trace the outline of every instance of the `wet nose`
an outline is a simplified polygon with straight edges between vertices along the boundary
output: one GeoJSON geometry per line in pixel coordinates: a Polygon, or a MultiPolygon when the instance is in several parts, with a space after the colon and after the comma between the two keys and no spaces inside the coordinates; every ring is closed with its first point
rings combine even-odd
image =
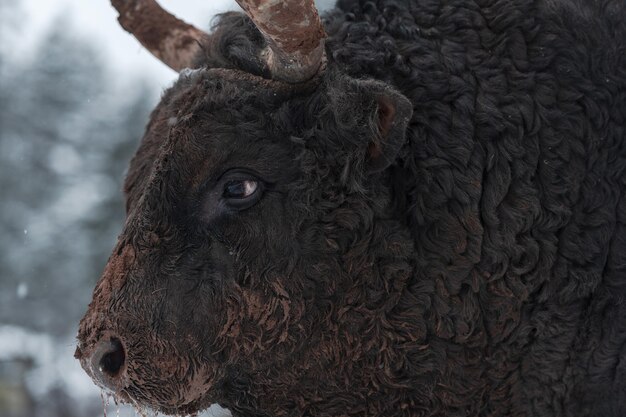
{"type": "Polygon", "coordinates": [[[115,390],[120,386],[125,368],[126,354],[125,350],[120,340],[115,337],[108,336],[100,340],[96,345],[90,359],[90,363],[92,371],[92,375],[103,385],[107,388],[115,390]]]}

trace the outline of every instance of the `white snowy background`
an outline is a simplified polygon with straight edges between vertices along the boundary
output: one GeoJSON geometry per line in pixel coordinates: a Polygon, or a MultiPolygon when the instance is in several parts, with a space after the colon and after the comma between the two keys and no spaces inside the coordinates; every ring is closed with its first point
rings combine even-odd
{"type": "MultiPolygon", "coordinates": [[[[105,412],[100,393],[73,358],[77,325],[91,297],[91,292],[124,220],[120,189],[125,168],[147,121],[148,113],[158,102],[159,94],[176,79],[177,75],[142,48],[137,41],[118,26],[115,11],[106,0],[0,0],[0,417],[99,417],[105,412]]],[[[215,13],[239,9],[234,1],[160,0],[163,7],[195,26],[206,29],[215,13]]],[[[107,415],[134,416],[138,413],[129,407],[109,405],[107,415]]],[[[317,1],[320,11],[331,7],[333,0],[317,1]]],[[[201,415],[228,415],[216,407],[201,415]]]]}

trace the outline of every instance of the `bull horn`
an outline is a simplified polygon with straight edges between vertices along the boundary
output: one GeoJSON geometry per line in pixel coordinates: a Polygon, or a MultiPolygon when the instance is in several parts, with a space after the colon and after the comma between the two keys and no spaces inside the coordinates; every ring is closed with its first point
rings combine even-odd
{"type": "MultiPolygon", "coordinates": [[[[291,83],[299,83],[311,79],[321,68],[325,59],[324,54],[324,44],[325,34],[313,0],[236,0],[266,39],[268,45],[262,57],[268,66],[273,79],[291,83]]],[[[119,13],[118,21],[124,29],[136,37],[140,43],[155,56],[171,68],[177,71],[192,67],[196,56],[201,50],[200,41],[208,36],[206,33],[182,21],[166,11],[154,0],[111,0],[111,4],[119,13]]]]}
{"type": "Polygon", "coordinates": [[[274,79],[291,83],[299,83],[311,79],[321,68],[325,59],[324,54],[324,40],[326,36],[313,0],[236,0],[263,35],[268,43],[268,47],[264,52],[264,58],[274,79]]]}
{"type": "Polygon", "coordinates": [[[194,59],[201,49],[199,41],[209,35],[177,18],[163,9],[155,0],[111,0],[111,4],[119,13],[118,21],[125,30],[135,36],[138,41],[156,57],[175,71],[180,71],[185,68],[192,67],[194,59]]]}

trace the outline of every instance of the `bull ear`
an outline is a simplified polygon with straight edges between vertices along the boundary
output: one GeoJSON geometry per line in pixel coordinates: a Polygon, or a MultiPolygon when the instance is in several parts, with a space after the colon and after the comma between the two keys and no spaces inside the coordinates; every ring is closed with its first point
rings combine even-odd
{"type": "Polygon", "coordinates": [[[405,142],[406,132],[412,113],[412,103],[403,95],[388,84],[377,80],[369,80],[357,79],[337,73],[330,73],[327,93],[330,101],[330,106],[333,113],[339,134],[337,145],[350,152],[349,160],[352,168],[344,171],[360,176],[379,172],[384,170],[395,161],[402,146],[405,142]]]}
{"type": "Polygon", "coordinates": [[[402,146],[405,142],[406,130],[412,114],[412,106],[410,101],[403,95],[389,87],[375,82],[379,88],[373,91],[373,96],[375,104],[375,113],[373,117],[377,127],[377,132],[374,132],[367,147],[366,158],[366,168],[369,173],[374,173],[379,172],[385,169],[394,162],[402,146]]]}

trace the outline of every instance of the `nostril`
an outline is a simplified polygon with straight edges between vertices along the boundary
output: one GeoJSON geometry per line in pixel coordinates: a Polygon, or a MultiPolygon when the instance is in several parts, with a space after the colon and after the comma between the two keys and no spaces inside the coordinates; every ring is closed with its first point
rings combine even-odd
{"type": "Polygon", "coordinates": [[[98,364],[99,371],[106,374],[111,377],[115,377],[119,372],[121,368],[125,361],[125,353],[123,347],[121,343],[118,339],[112,338],[109,342],[110,351],[104,353],[98,364]]]}
{"type": "Polygon", "coordinates": [[[98,342],[91,357],[91,367],[94,377],[107,387],[114,388],[119,384],[118,378],[124,366],[126,358],[126,352],[120,340],[114,337],[106,337],[98,342]]]}

